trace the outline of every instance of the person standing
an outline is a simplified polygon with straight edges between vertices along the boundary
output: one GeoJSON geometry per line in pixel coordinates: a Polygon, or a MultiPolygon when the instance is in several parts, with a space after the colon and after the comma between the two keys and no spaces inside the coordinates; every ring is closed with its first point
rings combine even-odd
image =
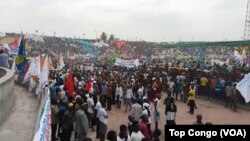
{"type": "Polygon", "coordinates": [[[128,105],[130,108],[131,111],[131,100],[133,96],[133,92],[132,91],[131,86],[128,86],[128,88],[126,92],[126,98],[125,103],[126,101],[126,107],[125,112],[127,112],[128,105]]]}
{"type": "Polygon", "coordinates": [[[172,98],[170,99],[170,103],[167,107],[166,105],[166,113],[165,111],[167,119],[166,121],[167,125],[176,125],[175,118],[176,118],[177,106],[176,106],[174,98],[172,98]]]}
{"type": "Polygon", "coordinates": [[[151,137],[152,137],[151,126],[151,122],[152,124],[151,119],[151,113],[150,104],[146,102],[144,102],[143,105],[143,110],[142,115],[146,115],[148,118],[147,126],[150,136],[151,137]]]}
{"type": "Polygon", "coordinates": [[[73,129],[74,114],[74,110],[73,103],[69,103],[68,105],[68,109],[67,110],[63,115],[61,123],[62,133],[61,138],[60,136],[61,141],[70,141],[71,136],[73,129]]]}
{"type": "Polygon", "coordinates": [[[52,103],[51,108],[51,123],[52,131],[51,129],[52,135],[52,141],[56,141],[57,140],[56,135],[57,127],[59,119],[58,120],[59,115],[57,114],[59,114],[59,110],[58,105],[56,100],[52,100],[51,105],[52,103]]]}
{"type": "Polygon", "coordinates": [[[200,88],[200,93],[198,94],[204,95],[206,94],[206,92],[208,80],[207,78],[204,74],[203,77],[200,78],[200,85],[201,83],[200,88]]]}
{"type": "Polygon", "coordinates": [[[94,130],[92,123],[94,111],[94,101],[92,97],[92,95],[86,95],[87,97],[87,115],[89,123],[89,127],[90,127],[93,132],[94,130]]]}
{"type": "Polygon", "coordinates": [[[76,117],[75,115],[76,121],[76,131],[78,134],[78,141],[81,141],[85,139],[87,135],[89,128],[89,122],[87,117],[84,111],[86,109],[84,105],[83,104],[79,107],[81,108],[76,112],[76,117]]]}
{"type": "Polygon", "coordinates": [[[225,108],[226,108],[230,105],[231,101],[231,96],[233,92],[233,87],[232,89],[231,84],[232,83],[228,82],[225,89],[226,98],[225,103],[225,108]]]}
{"type": "Polygon", "coordinates": [[[134,103],[132,106],[131,114],[134,118],[135,122],[137,122],[138,123],[142,112],[142,108],[140,104],[138,104],[138,99],[136,99],[135,98],[134,103]]]}
{"type": "Polygon", "coordinates": [[[132,132],[131,137],[131,141],[141,141],[144,137],[145,139],[144,135],[140,132],[142,131],[139,131],[139,127],[137,126],[136,125],[132,132]]]}
{"type": "MultiPolygon", "coordinates": [[[[105,136],[107,131],[108,115],[104,107],[101,106],[98,112],[99,122],[100,126],[99,129],[100,141],[105,141],[105,136]]],[[[102,99],[100,101],[102,106],[104,103],[104,102],[102,99]]]]}
{"type": "Polygon", "coordinates": [[[190,82],[187,80],[185,80],[183,89],[183,93],[184,97],[183,100],[184,103],[187,103],[188,98],[188,94],[190,90],[190,82]]]}
{"type": "Polygon", "coordinates": [[[99,131],[100,125],[99,117],[98,113],[100,112],[98,112],[101,107],[102,107],[100,101],[102,98],[103,97],[97,97],[97,102],[95,106],[95,111],[96,123],[97,121],[96,126],[96,137],[97,139],[100,138],[100,135],[99,131]]]}
{"type": "Polygon", "coordinates": [[[190,108],[190,109],[189,113],[192,114],[194,114],[195,102],[195,96],[196,92],[194,86],[195,85],[192,85],[190,90],[188,100],[188,104],[190,108]]]}
{"type": "Polygon", "coordinates": [[[151,79],[153,80],[152,85],[152,89],[151,100],[153,101],[156,97],[158,85],[155,78],[151,79]]]}
{"type": "Polygon", "coordinates": [[[123,96],[123,90],[120,84],[117,84],[116,91],[115,93],[116,97],[117,108],[120,109],[121,105],[121,101],[123,96]]]}
{"type": "Polygon", "coordinates": [[[104,82],[101,88],[101,96],[102,96],[104,101],[104,105],[102,105],[105,109],[106,105],[106,103],[105,105],[106,101],[107,89],[108,89],[106,84],[104,82]]]}
{"type": "Polygon", "coordinates": [[[108,82],[107,87],[107,93],[106,97],[107,105],[107,110],[111,111],[112,99],[112,84],[109,84],[108,82]]]}
{"type": "Polygon", "coordinates": [[[131,141],[130,135],[128,135],[128,129],[126,125],[122,124],[120,127],[120,132],[117,137],[117,141],[131,141]]]}
{"type": "Polygon", "coordinates": [[[154,115],[155,125],[155,129],[158,129],[158,123],[160,119],[160,103],[161,95],[159,94],[157,94],[156,99],[154,101],[154,115]]]}
{"type": "Polygon", "coordinates": [[[232,107],[234,111],[237,111],[237,93],[236,84],[233,84],[233,91],[231,96],[232,102],[232,107]]]}
{"type": "Polygon", "coordinates": [[[148,120],[148,117],[146,115],[142,115],[141,117],[141,121],[139,125],[139,129],[143,135],[147,140],[150,140],[151,139],[147,126],[146,122],[147,124],[148,120]]]}

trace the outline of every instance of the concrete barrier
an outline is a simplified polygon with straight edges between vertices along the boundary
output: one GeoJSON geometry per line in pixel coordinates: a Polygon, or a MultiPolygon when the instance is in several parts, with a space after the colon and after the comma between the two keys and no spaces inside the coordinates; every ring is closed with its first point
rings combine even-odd
{"type": "MultiPolygon", "coordinates": [[[[23,87],[27,88],[28,91],[29,89],[29,81],[28,81],[24,83],[23,84],[24,76],[25,75],[18,75],[16,81],[15,79],[15,84],[19,85],[23,87]]],[[[31,92],[34,93],[35,93],[36,88],[37,87],[33,88],[31,92]]]]}
{"type": "Polygon", "coordinates": [[[0,126],[3,123],[10,113],[14,104],[15,100],[14,93],[14,71],[4,68],[0,67],[0,71],[2,76],[0,76],[0,126]]]}

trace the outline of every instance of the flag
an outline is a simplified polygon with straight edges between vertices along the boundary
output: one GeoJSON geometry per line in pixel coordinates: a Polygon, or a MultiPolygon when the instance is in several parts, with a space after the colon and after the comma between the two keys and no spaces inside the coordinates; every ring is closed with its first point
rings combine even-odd
{"type": "Polygon", "coordinates": [[[92,80],[88,80],[86,84],[86,89],[88,94],[94,93],[93,92],[93,87],[92,80]]]}
{"type": "Polygon", "coordinates": [[[34,89],[37,84],[36,81],[32,78],[30,80],[29,89],[30,93],[33,89],[33,87],[34,89]]]}
{"type": "Polygon", "coordinates": [[[74,90],[73,81],[73,77],[72,70],[70,70],[66,81],[66,87],[68,91],[70,96],[74,97],[74,93],[73,95],[74,90]]]}
{"type": "Polygon", "coordinates": [[[29,66],[28,71],[27,71],[23,80],[23,84],[30,80],[30,79],[32,75],[33,70],[34,72],[34,66],[35,68],[34,64],[35,66],[34,62],[35,64],[34,59],[33,57],[31,60],[31,62],[29,66]]]}
{"type": "Polygon", "coordinates": [[[16,69],[16,57],[14,57],[12,65],[11,70],[15,71],[16,69]]]}
{"type": "Polygon", "coordinates": [[[43,89],[47,83],[48,85],[49,79],[48,80],[49,74],[49,58],[47,54],[46,57],[47,58],[45,58],[41,73],[39,79],[39,81],[38,90],[36,94],[38,94],[42,91],[42,87],[43,89]]]}
{"type": "MultiPolygon", "coordinates": [[[[41,72],[40,65],[40,56],[33,58],[31,58],[31,62],[27,72],[26,72],[23,82],[24,83],[30,80],[31,77],[35,78],[39,77],[41,72]]],[[[35,80],[34,78],[33,80],[35,80]]]]}
{"type": "Polygon", "coordinates": [[[26,57],[25,48],[25,43],[24,38],[21,38],[21,41],[19,47],[18,54],[16,58],[17,69],[19,73],[23,72],[23,71],[25,67],[25,61],[26,57]]]}
{"type": "Polygon", "coordinates": [[[18,48],[18,42],[19,44],[18,39],[15,40],[8,44],[10,46],[16,48],[18,48]]]}
{"type": "Polygon", "coordinates": [[[59,69],[63,69],[63,68],[65,65],[63,60],[63,56],[61,54],[59,57],[59,69]]]}
{"type": "Polygon", "coordinates": [[[241,94],[243,98],[244,98],[246,103],[248,103],[250,100],[250,73],[249,73],[237,84],[236,88],[241,94]]]}

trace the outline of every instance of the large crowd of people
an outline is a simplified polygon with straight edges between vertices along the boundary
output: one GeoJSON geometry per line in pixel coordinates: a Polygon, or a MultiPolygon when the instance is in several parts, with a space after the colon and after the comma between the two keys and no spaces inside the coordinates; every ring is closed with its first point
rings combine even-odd
{"type": "MultiPolygon", "coordinates": [[[[76,123],[78,113],[82,113],[81,119],[84,123],[81,128],[83,131],[75,130],[77,139],[87,138],[89,130],[93,130],[96,125],[96,137],[103,141],[106,138],[113,141],[120,140],[158,140],[161,133],[158,124],[161,112],[165,112],[166,116],[166,124],[171,125],[175,125],[177,108],[176,101],[181,101],[187,104],[190,108],[189,114],[194,114],[197,107],[195,101],[197,97],[206,97],[224,102],[225,106],[230,108],[235,111],[237,110],[237,102],[242,98],[236,88],[236,82],[243,78],[243,74],[247,73],[238,68],[233,70],[229,69],[230,64],[226,66],[215,65],[212,72],[202,71],[198,68],[199,64],[194,68],[185,69],[178,67],[178,62],[173,62],[170,68],[167,64],[162,68],[157,62],[150,67],[146,62],[137,68],[130,69],[114,66],[110,67],[106,65],[95,67],[99,68],[92,71],[85,71],[80,63],[76,62],[67,66],[63,70],[51,72],[51,99],[57,103],[59,111],[53,114],[59,116],[56,123],[60,125],[59,131],[63,128],[64,120],[68,113],[67,110],[72,110],[71,117],[75,117],[76,123]],[[121,111],[128,112],[129,125],[120,125],[120,131],[119,135],[116,131],[107,131],[108,117],[107,111],[111,111],[113,107],[121,109],[121,111]],[[74,95],[70,95],[65,84],[68,77],[69,70],[73,71],[74,81],[74,95]],[[165,111],[159,107],[163,100],[165,107],[165,111]],[[168,97],[161,99],[163,93],[167,93],[168,97]],[[93,85],[89,90],[89,84],[93,85]],[[114,136],[117,136],[116,140],[114,136]]],[[[70,122],[71,127],[57,135],[63,140],[70,137],[73,130],[73,118],[70,122]],[[64,139],[65,133],[67,137],[64,139]]],[[[202,124],[200,120],[201,116],[199,115],[195,124],[202,124]]],[[[55,137],[57,131],[53,131],[53,137],[55,137]]],[[[77,129],[79,125],[78,122],[75,127],[77,129]]]]}
{"type": "MultiPolygon", "coordinates": [[[[174,102],[179,101],[188,104],[190,114],[195,114],[195,109],[198,108],[195,101],[197,97],[205,97],[209,100],[217,100],[224,103],[225,107],[231,108],[234,112],[238,109],[236,104],[244,100],[236,88],[236,84],[250,71],[249,64],[243,63],[234,58],[231,54],[234,52],[234,48],[227,47],[215,48],[206,47],[182,48],[153,48],[153,43],[148,43],[143,41],[137,42],[131,42],[113,43],[108,46],[91,46],[94,54],[92,58],[73,59],[67,57],[68,52],[71,54],[88,54],[89,49],[85,47],[85,40],[67,38],[51,37],[43,37],[43,43],[39,43],[29,40],[31,46],[42,48],[44,46],[50,51],[64,54],[66,66],[62,69],[55,69],[50,72],[50,79],[49,86],[51,93],[51,107],[52,141],[56,141],[59,137],[61,141],[69,141],[75,132],[74,137],[79,141],[83,141],[92,140],[89,137],[89,132],[96,132],[96,138],[102,141],[106,140],[113,141],[159,141],[162,129],[159,128],[159,119],[164,117],[160,117],[160,113],[165,113],[167,125],[176,125],[176,120],[177,106],[174,102]],[[120,111],[128,113],[128,125],[121,124],[119,132],[112,130],[108,131],[109,117],[108,112],[117,107],[120,111]],[[113,65],[109,57],[115,54],[119,54],[121,58],[128,59],[139,59],[141,64],[137,67],[127,68],[113,65]],[[68,83],[71,76],[73,77],[73,90],[69,88],[68,83]],[[195,54],[203,51],[202,58],[198,59],[195,54]],[[216,59],[224,61],[223,64],[211,61],[211,59],[216,59]],[[86,66],[93,66],[92,70],[86,69],[86,66]],[[165,109],[160,108],[163,102],[165,109]]],[[[201,115],[197,115],[196,125],[213,124],[211,123],[203,123],[201,115]]],[[[88,44],[94,44],[96,40],[89,40],[88,44]]]]}

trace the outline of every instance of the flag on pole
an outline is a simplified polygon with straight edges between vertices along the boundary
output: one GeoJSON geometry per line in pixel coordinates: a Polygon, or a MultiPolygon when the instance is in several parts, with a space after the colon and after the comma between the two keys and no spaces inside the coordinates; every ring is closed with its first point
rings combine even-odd
{"type": "Polygon", "coordinates": [[[25,61],[26,57],[25,48],[25,42],[23,37],[22,36],[21,41],[19,45],[18,55],[17,55],[16,59],[17,69],[19,73],[22,73],[25,67],[25,61]]]}
{"type": "Polygon", "coordinates": [[[237,84],[236,88],[241,94],[245,100],[245,101],[247,104],[250,100],[250,73],[249,73],[237,84]]]}
{"type": "Polygon", "coordinates": [[[45,58],[41,73],[39,78],[39,82],[38,89],[36,93],[37,94],[39,94],[45,86],[45,85],[49,83],[49,78],[48,80],[49,74],[49,58],[47,54],[46,57],[47,58],[45,58]]]}
{"type": "Polygon", "coordinates": [[[74,97],[74,93],[73,95],[74,91],[73,80],[73,76],[71,68],[70,70],[66,81],[66,87],[68,91],[70,96],[74,97]]]}

